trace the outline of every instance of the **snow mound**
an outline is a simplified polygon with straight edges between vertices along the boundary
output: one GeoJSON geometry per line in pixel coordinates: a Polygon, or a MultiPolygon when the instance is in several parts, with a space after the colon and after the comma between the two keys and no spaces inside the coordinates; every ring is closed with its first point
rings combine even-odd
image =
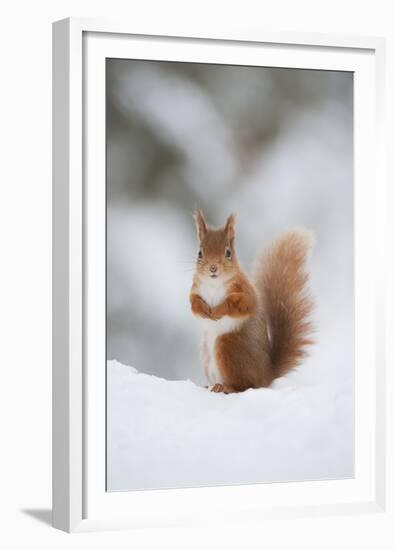
{"type": "Polygon", "coordinates": [[[243,393],[227,395],[213,393],[189,381],[171,381],[141,373],[116,361],[108,361],[107,474],[108,491],[124,490],[283,481],[328,479],[353,477],[353,408],[351,384],[344,381],[308,384],[295,376],[279,379],[269,388],[251,389],[243,393]]]}

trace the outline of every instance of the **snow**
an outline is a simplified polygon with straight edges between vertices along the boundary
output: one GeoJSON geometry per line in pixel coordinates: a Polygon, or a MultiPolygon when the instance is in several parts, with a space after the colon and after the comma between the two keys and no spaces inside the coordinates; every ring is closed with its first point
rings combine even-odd
{"type": "Polygon", "coordinates": [[[323,378],[308,376],[303,368],[275,381],[271,387],[229,395],[212,393],[188,380],[172,381],[139,372],[135,369],[113,360],[108,362],[107,475],[108,491],[213,485],[305,480],[339,479],[353,477],[353,404],[352,377],[328,376],[323,378]]]}

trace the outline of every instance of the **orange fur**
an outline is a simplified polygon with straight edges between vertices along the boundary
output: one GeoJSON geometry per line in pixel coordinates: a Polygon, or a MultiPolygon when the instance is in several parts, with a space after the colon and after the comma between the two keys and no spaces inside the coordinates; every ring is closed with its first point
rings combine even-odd
{"type": "Polygon", "coordinates": [[[307,288],[309,275],[305,268],[305,260],[311,246],[311,236],[303,230],[288,231],[276,241],[268,252],[258,259],[256,263],[254,278],[257,289],[262,298],[262,311],[267,320],[271,337],[270,342],[271,356],[276,377],[282,376],[299,365],[302,360],[307,354],[306,348],[315,342],[311,339],[313,328],[310,317],[313,307],[313,300],[307,288]]]}
{"type": "Polygon", "coordinates": [[[253,283],[242,270],[237,260],[235,246],[235,216],[231,215],[222,229],[213,229],[208,226],[201,211],[197,211],[195,217],[200,248],[190,297],[192,312],[208,322],[206,336],[203,340],[202,356],[205,373],[209,378],[209,372],[214,366],[215,376],[221,380],[213,383],[212,391],[231,393],[270,385],[274,378],[282,376],[298,365],[306,353],[306,347],[312,343],[310,337],[312,326],[309,318],[313,304],[306,290],[308,275],[303,267],[309,247],[309,241],[305,233],[298,231],[288,232],[278,239],[269,251],[257,261],[253,283]],[[211,358],[208,342],[214,338],[214,345],[211,358]],[[207,301],[201,296],[205,293],[207,301]]]}
{"type": "Polygon", "coordinates": [[[237,282],[233,282],[228,286],[226,299],[220,304],[212,309],[212,318],[218,320],[227,315],[233,317],[246,317],[254,315],[257,310],[257,296],[254,288],[246,278],[244,274],[239,271],[235,276],[235,280],[237,277],[237,282]]]}
{"type": "Polygon", "coordinates": [[[197,315],[201,316],[203,318],[208,318],[212,319],[212,313],[211,309],[208,305],[197,293],[191,292],[190,299],[192,312],[197,315]]]}

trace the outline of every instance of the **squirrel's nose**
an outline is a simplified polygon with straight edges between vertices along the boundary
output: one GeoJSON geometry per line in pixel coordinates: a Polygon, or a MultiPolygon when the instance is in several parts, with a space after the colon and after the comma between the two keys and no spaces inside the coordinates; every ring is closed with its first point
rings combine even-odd
{"type": "Polygon", "coordinates": [[[216,272],[218,268],[217,269],[217,265],[213,264],[211,264],[210,267],[210,272],[214,273],[216,272]]]}

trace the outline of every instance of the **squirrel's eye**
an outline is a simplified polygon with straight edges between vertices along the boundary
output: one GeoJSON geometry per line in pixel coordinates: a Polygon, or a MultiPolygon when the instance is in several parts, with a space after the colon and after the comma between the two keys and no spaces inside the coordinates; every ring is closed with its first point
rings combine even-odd
{"type": "Polygon", "coordinates": [[[202,259],[203,257],[203,253],[201,249],[198,251],[198,259],[202,259]]]}
{"type": "Polygon", "coordinates": [[[226,248],[225,253],[225,257],[227,258],[231,258],[232,254],[230,249],[228,248],[226,248]]]}

